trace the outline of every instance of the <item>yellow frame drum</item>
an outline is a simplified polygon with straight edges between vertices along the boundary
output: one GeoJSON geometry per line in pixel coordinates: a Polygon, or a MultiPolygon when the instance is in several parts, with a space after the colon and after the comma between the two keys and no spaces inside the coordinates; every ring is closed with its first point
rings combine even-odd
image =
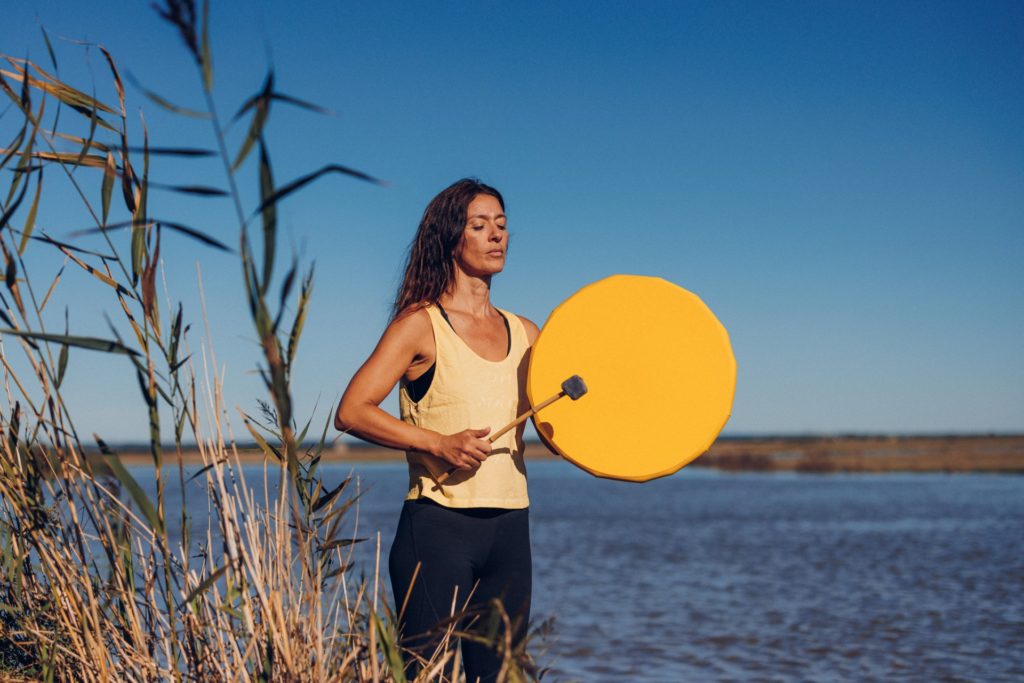
{"type": "Polygon", "coordinates": [[[698,296],[661,278],[616,274],[586,286],[553,310],[532,350],[526,390],[532,406],[558,392],[562,381],[574,374],[582,376],[589,390],[578,401],[559,400],[532,417],[539,436],[558,454],[598,477],[642,482],[676,472],[710,448],[730,416],[736,385],[736,363],[726,330],[698,296]]]}

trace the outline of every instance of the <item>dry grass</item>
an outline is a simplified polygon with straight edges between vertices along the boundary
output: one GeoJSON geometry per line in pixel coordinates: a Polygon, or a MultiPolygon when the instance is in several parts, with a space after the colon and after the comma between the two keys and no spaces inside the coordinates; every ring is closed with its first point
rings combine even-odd
{"type": "MultiPolygon", "coordinates": [[[[272,177],[266,127],[274,102],[316,108],[276,90],[272,76],[238,111],[250,126],[232,154],[212,95],[213,71],[207,25],[208,6],[185,0],[168,0],[157,9],[181,36],[195,63],[207,110],[189,112],[146,90],[150,101],[211,128],[215,149],[151,147],[144,121],[138,136],[128,120],[125,94],[114,58],[100,46],[118,102],[108,104],[58,79],[57,56],[44,32],[52,68],[8,56],[0,73],[0,86],[18,120],[0,154],[0,168],[11,178],[0,221],[5,281],[0,301],[0,357],[5,401],[0,430],[0,677],[49,681],[404,681],[392,611],[375,576],[359,582],[349,572],[354,541],[342,522],[352,505],[348,481],[329,490],[318,476],[329,424],[311,447],[303,447],[311,422],[300,429],[293,413],[289,379],[312,294],[312,269],[301,276],[295,260],[283,275],[276,269],[276,203],[325,174],[338,173],[373,182],[372,177],[334,163],[279,187],[272,177]],[[243,423],[267,462],[262,481],[247,482],[229,425],[223,424],[222,390],[213,351],[190,349],[182,304],[161,313],[156,283],[162,240],[167,231],[218,250],[228,248],[212,235],[178,221],[154,217],[149,196],[149,167],[164,155],[222,162],[226,188],[179,186],[174,191],[232,201],[238,222],[238,250],[252,322],[263,354],[259,370],[268,392],[264,420],[243,415],[243,423]],[[61,391],[70,347],[120,355],[138,383],[149,426],[148,464],[154,469],[155,499],[150,496],[98,435],[91,457],[61,391]],[[81,269],[130,333],[102,339],[46,329],[44,311],[61,297],[64,268],[81,269]],[[105,251],[86,250],[37,231],[34,220],[42,201],[67,202],[69,198],[44,192],[43,173],[62,175],[93,228],[79,233],[101,235],[105,251]],[[205,487],[206,533],[193,539],[190,529],[200,514],[183,497],[180,510],[167,508],[169,480],[185,492],[184,439],[194,441],[203,469],[195,478],[205,487]],[[258,168],[260,205],[246,214],[235,174],[255,158],[258,168]],[[34,275],[25,256],[30,249],[56,250],[65,262],[54,275],[34,275]],[[259,219],[258,257],[249,232],[259,219]]],[[[536,672],[520,644],[507,642],[508,624],[497,605],[490,642],[503,654],[503,681],[531,680],[536,672]]],[[[446,637],[416,681],[440,680],[466,613],[459,612],[448,623],[446,637]]]]}

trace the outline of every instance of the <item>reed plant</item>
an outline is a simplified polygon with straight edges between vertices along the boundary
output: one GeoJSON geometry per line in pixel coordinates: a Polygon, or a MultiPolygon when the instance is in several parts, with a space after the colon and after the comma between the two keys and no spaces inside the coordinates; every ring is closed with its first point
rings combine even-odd
{"type": "MultiPolygon", "coordinates": [[[[139,88],[152,105],[195,120],[213,140],[212,148],[152,146],[143,120],[140,134],[130,125],[121,73],[112,55],[100,45],[86,47],[101,53],[118,101],[108,103],[60,79],[56,50],[43,30],[49,64],[1,55],[0,84],[15,124],[11,141],[0,149],[0,170],[10,179],[0,219],[5,284],[0,294],[0,353],[6,402],[0,422],[0,677],[12,680],[76,681],[237,680],[282,681],[406,681],[396,633],[396,610],[380,587],[379,574],[357,579],[352,569],[355,542],[347,521],[356,501],[351,478],[329,487],[319,474],[331,420],[326,420],[318,438],[308,439],[312,417],[300,429],[293,410],[291,375],[313,291],[313,272],[292,259],[282,276],[278,262],[277,205],[322,175],[337,174],[376,184],[375,177],[332,163],[282,185],[275,182],[270,159],[268,122],[272,108],[285,105],[320,111],[318,106],[280,92],[271,73],[257,92],[240,106],[234,118],[249,125],[233,145],[215,103],[207,2],[167,0],[155,8],[179,35],[197,70],[205,110],[186,110],[161,93],[139,88]],[[258,370],[267,392],[262,418],[243,413],[241,422],[266,457],[260,481],[249,482],[224,416],[223,388],[212,353],[192,353],[183,303],[161,312],[156,285],[163,238],[185,239],[237,255],[250,316],[262,352],[258,370]],[[118,356],[136,378],[148,421],[155,495],[151,496],[101,436],[83,437],[62,391],[71,347],[118,356]],[[222,165],[224,187],[179,184],[166,190],[231,202],[237,222],[237,248],[187,222],[165,217],[150,196],[150,168],[168,157],[222,165]],[[102,338],[49,329],[45,310],[60,300],[66,268],[81,269],[122,322],[102,338]],[[44,174],[64,177],[90,227],[60,239],[35,226],[40,206],[67,198],[44,193],[44,174]],[[29,249],[57,250],[65,262],[52,276],[30,272],[29,249]],[[259,203],[247,212],[238,184],[242,167],[257,164],[259,203]],[[193,537],[198,508],[185,493],[201,484],[207,524],[193,537]],[[190,472],[182,457],[191,438],[202,457],[202,468],[190,472]],[[97,235],[105,247],[91,250],[75,243],[81,233],[97,235]],[[181,493],[181,510],[169,509],[169,486],[181,493]]],[[[454,609],[438,649],[423,665],[415,681],[445,680],[460,636],[485,641],[503,654],[502,681],[527,681],[540,677],[499,603],[478,614],[454,609]]]]}

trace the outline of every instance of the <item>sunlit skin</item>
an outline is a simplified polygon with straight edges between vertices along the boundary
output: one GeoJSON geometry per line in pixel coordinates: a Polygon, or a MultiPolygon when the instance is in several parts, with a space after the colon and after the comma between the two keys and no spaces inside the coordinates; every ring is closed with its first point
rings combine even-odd
{"type": "MultiPolygon", "coordinates": [[[[429,453],[459,469],[474,470],[487,456],[492,447],[485,437],[500,425],[467,425],[467,429],[454,434],[442,434],[403,422],[379,407],[401,378],[415,380],[433,365],[436,351],[429,315],[422,307],[400,313],[384,332],[374,351],[353,377],[342,398],[335,417],[335,427],[369,441],[393,448],[429,453]]],[[[467,218],[461,241],[454,255],[454,283],[440,299],[456,333],[481,357],[495,362],[506,357],[508,340],[504,322],[490,300],[491,278],[503,270],[509,242],[505,215],[497,198],[482,194],[475,197],[467,207],[467,218]]],[[[521,316],[531,347],[539,334],[539,329],[533,322],[521,316]]]]}

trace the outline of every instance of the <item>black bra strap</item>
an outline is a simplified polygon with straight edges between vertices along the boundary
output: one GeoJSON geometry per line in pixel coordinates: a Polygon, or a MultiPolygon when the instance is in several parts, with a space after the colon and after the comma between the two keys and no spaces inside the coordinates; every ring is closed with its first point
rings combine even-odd
{"type": "Polygon", "coordinates": [[[454,327],[451,322],[449,317],[442,305],[439,303],[435,303],[438,309],[442,316],[449,325],[454,331],[454,327]]]}
{"type": "MultiPolygon", "coordinates": [[[[498,311],[502,318],[507,332],[507,345],[506,356],[511,350],[511,333],[509,321],[504,314],[498,311]]],[[[454,331],[454,327],[452,324],[448,315],[441,304],[437,301],[436,306],[444,319],[454,331]]]]}

